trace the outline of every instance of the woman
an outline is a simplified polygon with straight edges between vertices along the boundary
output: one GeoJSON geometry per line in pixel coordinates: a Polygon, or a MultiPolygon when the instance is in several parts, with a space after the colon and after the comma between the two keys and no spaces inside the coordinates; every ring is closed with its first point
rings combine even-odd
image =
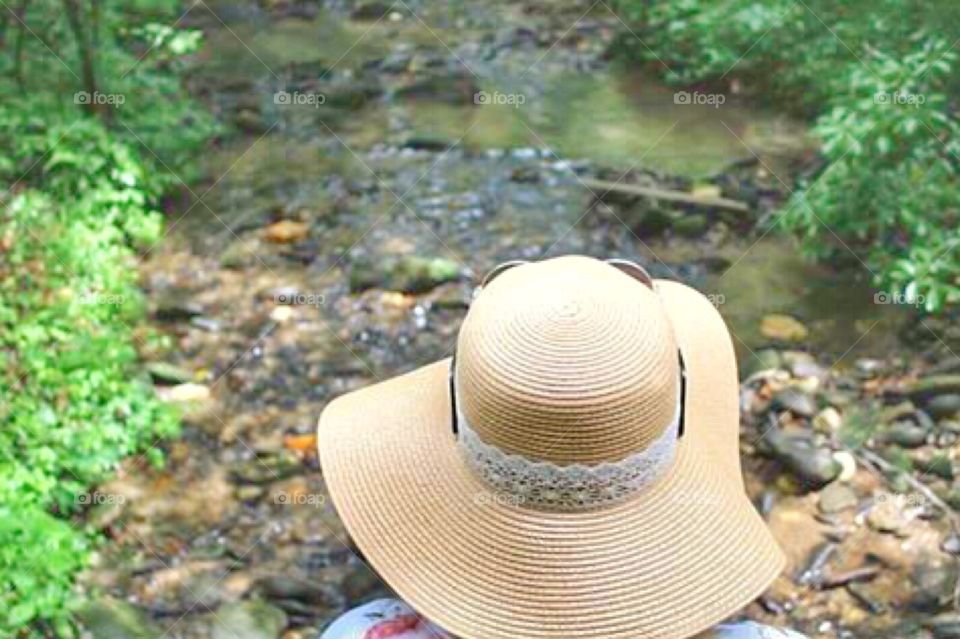
{"type": "Polygon", "coordinates": [[[403,600],[375,601],[332,624],[323,639],[453,637],[464,639],[686,639],[692,637],[777,637],[770,628],[716,626],[759,595],[781,571],[785,559],[744,492],[738,456],[738,382],[734,352],[724,323],[706,297],[679,283],[651,279],[640,266],[571,255],[535,263],[504,265],[486,279],[461,328],[454,357],[339,398],[324,409],[319,430],[321,463],[328,487],[343,521],[366,558],[403,600]]]}

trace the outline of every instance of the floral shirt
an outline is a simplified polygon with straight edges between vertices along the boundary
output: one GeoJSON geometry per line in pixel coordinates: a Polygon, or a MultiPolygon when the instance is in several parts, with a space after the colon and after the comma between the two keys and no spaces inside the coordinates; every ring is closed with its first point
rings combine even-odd
{"type": "MultiPolygon", "coordinates": [[[[420,617],[404,602],[394,599],[380,599],[351,610],[339,618],[321,635],[320,639],[453,639],[441,629],[420,617]]],[[[783,630],[760,625],[754,622],[744,622],[732,624],[723,624],[697,637],[697,639],[806,639],[803,635],[789,630],[783,630]]]]}

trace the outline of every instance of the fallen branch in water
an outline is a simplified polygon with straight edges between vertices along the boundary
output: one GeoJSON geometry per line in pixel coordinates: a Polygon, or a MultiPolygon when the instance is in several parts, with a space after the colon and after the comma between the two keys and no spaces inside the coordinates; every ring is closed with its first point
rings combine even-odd
{"type": "Polygon", "coordinates": [[[610,192],[646,197],[688,204],[729,210],[744,213],[750,210],[749,206],[744,202],[720,197],[703,197],[688,192],[628,184],[590,178],[584,178],[579,181],[587,188],[596,192],[597,197],[601,199],[610,192]]]}

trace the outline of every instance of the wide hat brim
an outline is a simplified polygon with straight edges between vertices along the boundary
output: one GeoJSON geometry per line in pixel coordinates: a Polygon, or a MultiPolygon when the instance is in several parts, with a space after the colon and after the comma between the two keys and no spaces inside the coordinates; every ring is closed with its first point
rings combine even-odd
{"type": "Polygon", "coordinates": [[[505,495],[496,493],[467,466],[451,429],[451,403],[448,389],[449,359],[338,398],[326,408],[320,419],[319,442],[322,471],[337,510],[360,550],[386,582],[421,614],[461,639],[685,639],[713,626],[755,599],[783,569],[784,556],[745,494],[739,459],[738,377],[730,335],[713,305],[697,291],[679,283],[659,280],[656,284],[672,323],[688,374],[684,431],[673,466],[666,475],[625,502],[599,509],[575,512],[548,512],[518,505],[505,495]]]}

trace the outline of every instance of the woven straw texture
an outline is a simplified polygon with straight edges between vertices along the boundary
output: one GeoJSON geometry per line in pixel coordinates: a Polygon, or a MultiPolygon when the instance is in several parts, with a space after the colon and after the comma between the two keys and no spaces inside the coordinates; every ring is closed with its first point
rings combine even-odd
{"type": "MultiPolygon", "coordinates": [[[[702,295],[684,285],[658,280],[658,299],[643,304],[661,304],[671,327],[654,325],[638,339],[672,339],[683,353],[687,369],[686,433],[678,445],[676,462],[666,476],[624,502],[599,510],[557,513],[527,508],[495,493],[466,466],[451,430],[447,359],[398,378],[343,396],[330,404],[321,417],[319,436],[322,468],[337,509],[360,549],[380,575],[419,612],[462,639],[686,639],[710,627],[753,600],[782,570],[783,556],[744,493],[738,454],[737,370],[728,332],[715,309],[702,295]]],[[[592,447],[606,456],[632,444],[612,439],[592,447]]],[[[652,406],[665,390],[647,385],[637,397],[652,406]]],[[[633,346],[625,335],[623,350],[638,349],[656,359],[660,350],[650,345],[633,346]]],[[[559,258],[578,271],[583,258],[559,258]]],[[[629,376],[631,358],[615,356],[629,376]]],[[[578,452],[560,442],[564,458],[578,452]]],[[[637,427],[637,442],[651,426],[637,427]]],[[[641,285],[628,289],[642,298],[641,285]]],[[[659,370],[670,371],[664,355],[659,370]]],[[[575,403],[575,392],[563,392],[575,403]]],[[[576,379],[564,380],[572,389],[576,379]]]]}
{"type": "Polygon", "coordinates": [[[560,464],[614,462],[641,451],[659,436],[675,414],[679,364],[675,337],[657,293],[602,261],[584,257],[569,257],[530,264],[507,271],[488,286],[473,304],[459,334],[456,367],[461,409],[482,440],[509,453],[560,464]]]}

